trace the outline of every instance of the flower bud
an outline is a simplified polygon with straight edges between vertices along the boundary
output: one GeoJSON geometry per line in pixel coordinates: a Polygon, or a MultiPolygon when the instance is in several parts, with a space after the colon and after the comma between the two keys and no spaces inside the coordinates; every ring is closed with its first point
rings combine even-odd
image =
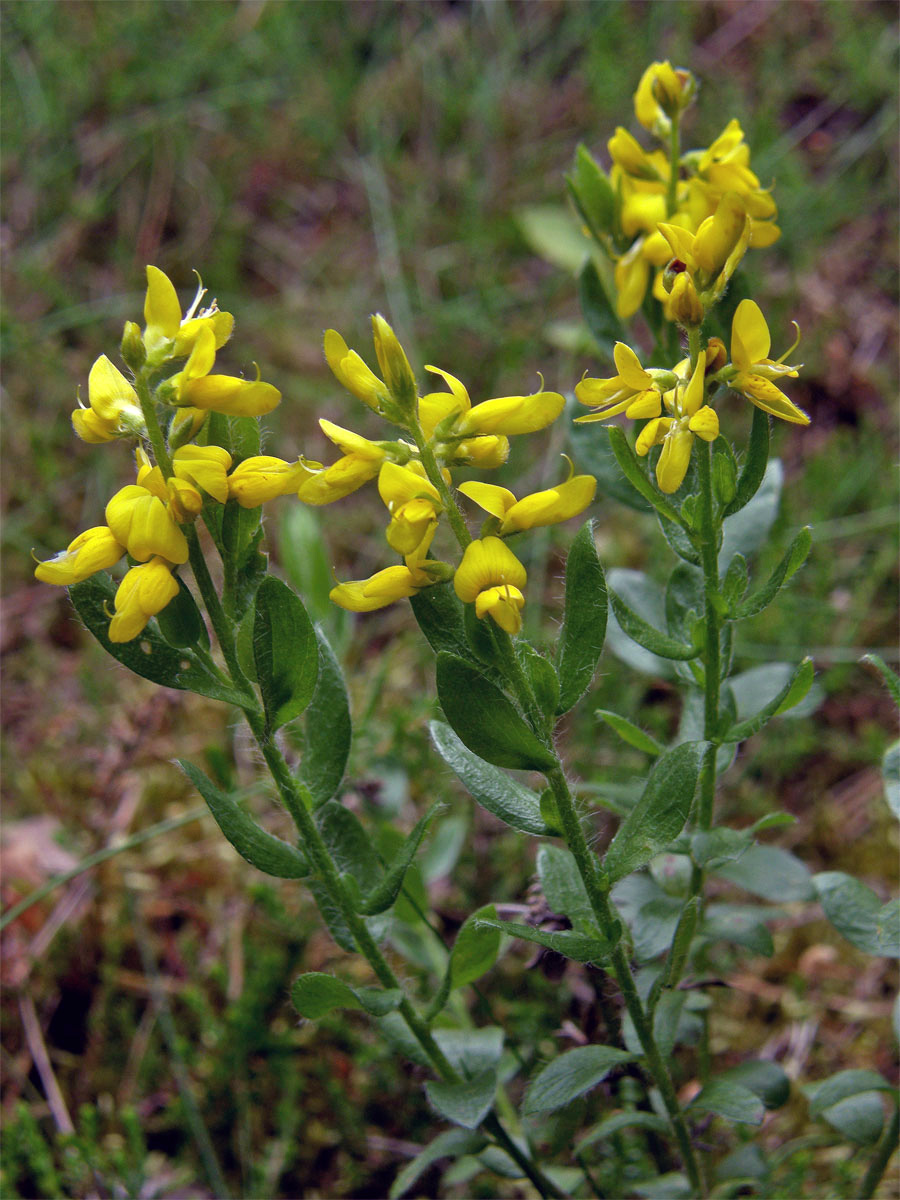
{"type": "Polygon", "coordinates": [[[685,271],[676,275],[670,293],[669,307],[672,314],[677,321],[684,326],[693,327],[701,324],[704,316],[704,309],[690,275],[685,271]]]}
{"type": "Polygon", "coordinates": [[[723,341],[717,337],[711,337],[707,345],[707,358],[706,373],[711,374],[716,372],[726,365],[729,360],[728,351],[723,341]]]}
{"type": "Polygon", "coordinates": [[[415,378],[405,353],[391,327],[379,313],[372,316],[373,336],[376,355],[382,374],[394,400],[403,413],[412,414],[415,410],[417,392],[415,378]]]}
{"type": "Polygon", "coordinates": [[[140,327],[134,321],[127,321],[124,327],[121,348],[122,359],[130,369],[136,372],[142,368],[146,360],[147,354],[140,327]]]}

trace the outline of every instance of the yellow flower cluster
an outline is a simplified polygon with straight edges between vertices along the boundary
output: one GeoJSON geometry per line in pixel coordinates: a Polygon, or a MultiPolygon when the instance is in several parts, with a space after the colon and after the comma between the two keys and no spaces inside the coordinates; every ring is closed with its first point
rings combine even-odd
{"type": "Polygon", "coordinates": [[[775,362],[768,357],[772,340],[764,317],[756,302],[745,298],[738,306],[733,317],[730,363],[724,345],[717,339],[711,339],[706,349],[700,351],[692,372],[687,358],[670,371],[643,367],[635,351],[619,341],[613,351],[617,374],[607,379],[585,378],[575,387],[577,401],[597,411],[576,419],[578,424],[603,421],[622,412],[631,419],[649,419],[639,435],[634,449],[645,456],[653,445],[663,445],[656,467],[657,484],[664,493],[672,494],[681,486],[689,465],[695,435],[711,443],[719,434],[718,414],[705,400],[708,384],[725,383],[763,411],[792,423],[806,425],[811,419],[781,391],[774,380],[797,376],[799,367],[783,362],[796,346],[796,342],[775,362]]]}
{"type": "Polygon", "coordinates": [[[575,199],[590,231],[613,261],[618,316],[627,320],[639,310],[650,287],[667,318],[698,325],[703,316],[694,293],[719,293],[727,280],[720,277],[734,251],[739,259],[747,245],[766,247],[777,241],[776,204],[750,167],[750,153],[739,122],[733,118],[708,147],[680,152],[680,117],[695,95],[696,83],[689,72],[673,68],[669,62],[655,62],[644,72],[634,97],[636,120],[664,146],[647,151],[628,130],[619,126],[607,144],[612,166],[608,176],[585,152],[581,152],[582,175],[570,179],[575,199]],[[664,270],[674,254],[691,272],[673,294],[664,270]]]}
{"type": "Polygon", "coordinates": [[[470,540],[463,526],[464,555],[458,567],[427,557],[442,515],[451,511],[460,520],[452,492],[451,466],[498,467],[508,459],[509,437],[539,431],[556,419],[564,407],[563,395],[543,390],[531,395],[493,398],[474,405],[464,384],[449,372],[430,365],[424,369],[443,380],[448,390],[419,394],[408,360],[388,324],[379,315],[373,318],[374,343],[382,377],[376,375],[334,329],[325,334],[325,356],[336,378],[359,399],[402,428],[412,439],[374,443],[322,420],[323,431],[345,453],[343,458],[304,481],[298,491],[300,499],[315,505],[338,499],[374,477],[389,518],[385,538],[405,563],[384,569],[368,579],[338,584],[330,594],[335,603],[354,612],[372,611],[453,576],[455,589],[462,601],[474,604],[479,619],[490,614],[500,627],[513,634],[520,629],[526,571],[502,539],[519,531],[570,519],[592,502],[597,482],[590,476],[573,476],[561,485],[518,500],[507,488],[476,482],[463,483],[458,490],[490,514],[483,539],[470,540]]]}
{"type": "MultiPolygon", "coordinates": [[[[148,265],[143,331],[132,321],[125,326],[121,352],[133,375],[133,383],[104,355],[97,359],[88,376],[88,403],[72,413],[74,431],[84,442],[101,443],[124,437],[137,438],[137,479],[114,494],[105,508],[106,525],[93,527],[76,537],[65,550],[37,566],[35,574],[42,581],[68,587],[114,565],[126,553],[135,562],[119,584],[108,635],[112,642],[131,641],[178,593],[179,585],[172,572],[190,557],[183,526],[195,520],[204,507],[204,496],[223,504],[233,495],[244,503],[260,473],[240,464],[229,477],[233,457],[221,446],[189,444],[203,426],[210,411],[239,416],[257,416],[273,409],[281,398],[276,388],[262,381],[212,374],[216,351],[230,338],[234,317],[213,305],[200,309],[205,290],[200,286],[188,312],[183,315],[175,288],[164,272],[148,265]],[[170,475],[152,463],[143,445],[148,436],[145,403],[155,415],[157,404],[169,412],[170,475]],[[186,360],[178,372],[171,372],[178,360],[186,360]]],[[[300,462],[287,472],[293,491],[305,469],[300,462]]]]}

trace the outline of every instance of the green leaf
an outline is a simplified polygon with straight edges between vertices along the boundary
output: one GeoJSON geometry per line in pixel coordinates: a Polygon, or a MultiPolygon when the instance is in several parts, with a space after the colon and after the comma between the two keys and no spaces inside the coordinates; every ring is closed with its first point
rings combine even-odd
{"type": "Polygon", "coordinates": [[[607,358],[612,358],[615,343],[627,338],[623,325],[617,315],[609,294],[601,279],[594,261],[589,258],[584,264],[578,277],[578,295],[585,322],[602,355],[607,358]]]}
{"type": "Polygon", "coordinates": [[[116,588],[109,576],[103,572],[69,588],[68,592],[76,611],[88,630],[111,656],[134,673],[163,686],[189,691],[248,709],[256,708],[256,700],[228,684],[224,679],[210,669],[189,649],[175,649],[154,629],[155,621],[148,625],[138,638],[126,643],[111,643],[107,637],[116,588]]]}
{"type": "Polygon", "coordinates": [[[725,509],[723,515],[728,518],[747,505],[756,494],[763,480],[768,462],[770,434],[770,421],[768,415],[760,409],[754,406],[752,423],[747,454],[742,471],[738,479],[734,498],[725,509]]]}
{"type": "Polygon", "coordinates": [[[429,810],[418,822],[404,841],[397,855],[379,884],[364,897],[361,911],[366,915],[374,915],[385,911],[393,905],[403,885],[404,879],[427,832],[432,821],[441,807],[441,801],[433,803],[429,810]]]}
{"type": "Polygon", "coordinates": [[[712,868],[716,874],[745,890],[769,900],[783,902],[808,901],[816,896],[810,872],[803,862],[788,851],[779,847],[755,844],[748,848],[736,862],[730,862],[712,868]]]}
{"type": "Polygon", "coordinates": [[[441,1080],[428,1081],[425,1086],[426,1095],[435,1110],[449,1121],[466,1129],[475,1129],[482,1121],[492,1107],[498,1082],[496,1069],[489,1069],[473,1078],[452,1082],[441,1080]]]}
{"type": "Polygon", "coordinates": [[[336,904],[328,890],[320,880],[312,879],[307,882],[307,886],[312,894],[319,912],[336,944],[348,953],[355,954],[359,952],[355,938],[349,928],[340,907],[336,904]]]}
{"type": "Polygon", "coordinates": [[[713,869],[724,863],[739,859],[749,848],[752,842],[752,833],[748,830],[738,830],[727,827],[717,827],[710,830],[697,832],[690,837],[691,856],[696,864],[708,870],[713,869]]]}
{"type": "Polygon", "coordinates": [[[266,711],[269,728],[275,730],[300,715],[309,704],[315,690],[319,669],[319,658],[316,634],[300,599],[281,581],[269,576],[264,579],[257,590],[253,637],[253,648],[258,680],[266,711]]]}
{"type": "Polygon", "coordinates": [[[434,1163],[444,1158],[456,1159],[465,1155],[476,1154],[487,1144],[483,1135],[456,1128],[441,1133],[434,1139],[410,1162],[399,1172],[389,1192],[389,1200],[399,1200],[434,1163]]]}
{"type": "Polygon", "coordinates": [[[895,898],[883,905],[876,915],[876,928],[879,941],[884,950],[885,955],[892,957],[900,957],[900,899],[895,898]]]}
{"type": "Polygon", "coordinates": [[[621,826],[607,852],[604,863],[611,882],[622,878],[644,865],[671,842],[681,832],[688,817],[707,745],[703,742],[686,742],[669,751],[658,759],[651,772],[641,798],[621,826]]]}
{"type": "Polygon", "coordinates": [[[697,648],[656,629],[629,606],[623,598],[614,591],[610,589],[610,598],[614,614],[619,625],[626,635],[653,654],[666,659],[686,661],[697,657],[697,648]]]}
{"type": "Polygon", "coordinates": [[[663,746],[648,734],[626,718],[607,710],[597,709],[595,714],[608,724],[626,743],[650,755],[657,756],[663,752],[663,746]]]}
{"type": "Polygon", "coordinates": [[[671,573],[667,582],[664,601],[666,626],[668,633],[685,641],[694,642],[693,630],[703,614],[705,605],[702,573],[687,563],[681,562],[676,565],[671,573]]]}
{"type": "Polygon", "coordinates": [[[353,988],[342,980],[324,973],[312,972],[300,976],[292,985],[291,996],[293,1004],[302,1017],[313,1020],[318,1019],[336,1009],[361,1009],[374,1016],[382,1016],[398,1007],[402,999],[402,989],[353,988]]]}
{"type": "Polygon", "coordinates": [[[746,559],[741,553],[735,553],[730,562],[722,582],[721,589],[722,597],[728,607],[729,611],[733,613],[738,606],[746,591],[749,580],[749,574],[746,559]]]}
{"type": "Polygon", "coordinates": [[[875,893],[859,880],[841,872],[823,872],[813,876],[812,881],[827,918],[836,929],[856,947],[866,953],[878,956],[900,957],[900,949],[892,939],[890,929],[886,928],[882,903],[875,893]]]}
{"type": "MultiPolygon", "coordinates": [[[[430,884],[449,875],[455,865],[466,842],[469,826],[468,815],[461,814],[449,817],[440,822],[420,861],[420,867],[424,882],[430,884]]],[[[452,730],[447,732],[452,737],[452,730]]]]}
{"type": "MultiPolygon", "coordinates": [[[[718,560],[719,568],[722,572],[730,562],[736,552],[746,556],[760,548],[767,538],[778,511],[783,480],[783,467],[778,459],[768,461],[763,479],[756,493],[748,503],[723,521],[723,538],[718,560]]],[[[733,503],[728,509],[733,510],[733,503]]]]}
{"type": "Polygon", "coordinates": [[[437,657],[436,681],[439,700],[449,723],[463,743],[479,757],[497,766],[529,770],[544,771],[556,765],[556,758],[535,735],[507,697],[479,671],[455,655],[442,652],[437,657]]]}
{"type": "Polygon", "coordinates": [[[878,670],[896,705],[900,708],[900,678],[884,661],[880,656],[874,653],[868,653],[862,657],[861,661],[872,665],[878,670]]]}
{"type": "Polygon", "coordinates": [[[560,694],[557,714],[561,715],[571,709],[591,685],[605,639],[608,610],[607,590],[603,570],[595,548],[592,521],[587,521],[573,541],[566,561],[566,583],[564,617],[559,642],[558,670],[560,683],[560,694]]]}
{"type": "Polygon", "coordinates": [[[744,1062],[725,1071],[720,1077],[749,1089],[761,1100],[766,1109],[771,1110],[781,1107],[789,1101],[791,1088],[790,1079],[780,1065],[772,1061],[764,1060],[754,1060],[744,1062]]]}
{"type": "Polygon", "coordinates": [[[610,1138],[623,1129],[630,1128],[646,1129],[659,1134],[666,1135],[671,1131],[668,1122],[662,1117],[654,1113],[641,1110],[630,1110],[616,1113],[604,1119],[581,1140],[574,1148],[574,1157],[579,1157],[593,1144],[610,1138]]]}
{"type": "Polygon", "coordinates": [[[603,1080],[615,1067],[634,1060],[635,1056],[611,1046],[591,1045],[570,1050],[558,1057],[540,1071],[530,1083],[523,1102],[522,1111],[524,1115],[557,1110],[590,1090],[603,1080]]]}
{"type": "Polygon", "coordinates": [[[450,727],[440,721],[432,721],[429,726],[433,742],[439,754],[455,773],[479,805],[515,829],[538,836],[545,835],[550,832],[541,813],[540,800],[538,795],[467,749],[450,727]]]}
{"type": "Polygon", "coordinates": [[[667,960],[665,982],[666,986],[673,986],[680,978],[689,954],[700,915],[700,904],[698,896],[693,896],[686,903],[679,918],[667,960]]]}
{"type": "Polygon", "coordinates": [[[688,534],[681,525],[657,516],[660,531],[673,552],[687,563],[698,567],[702,565],[701,557],[688,534]]]}
{"type": "Polygon", "coordinates": [[[334,797],[342,782],[352,742],[352,726],[347,691],[339,664],[323,632],[316,628],[319,668],[315,688],[303,719],[300,774],[309,789],[316,808],[334,797]]]}
{"type": "Polygon", "coordinates": [[[888,747],[884,754],[882,761],[882,772],[885,797],[888,805],[895,817],[900,819],[900,740],[888,747]]]}
{"type": "Polygon", "coordinates": [[[591,936],[569,930],[555,931],[548,931],[514,922],[486,919],[482,917],[479,922],[515,938],[542,946],[577,962],[597,965],[605,961],[609,953],[609,947],[599,935],[591,936]]]}
{"type": "Polygon", "coordinates": [[[567,916],[576,930],[587,931],[592,937],[596,935],[593,912],[590,901],[574,857],[569,850],[546,843],[539,848],[537,858],[537,870],[544,896],[552,912],[567,916]]]}
{"type": "Polygon", "coordinates": [[[753,716],[745,720],[734,723],[723,736],[722,741],[728,743],[736,743],[750,737],[760,730],[773,717],[785,712],[799,704],[809,692],[814,682],[815,670],[812,659],[808,657],[803,659],[792,675],[777,694],[753,716]]]}
{"type": "Polygon", "coordinates": [[[447,652],[465,660],[472,656],[466,633],[464,606],[455,593],[451,580],[422,590],[411,597],[410,602],[415,619],[435,653],[447,652]]]}
{"type": "Polygon", "coordinates": [[[740,604],[735,607],[732,613],[733,619],[740,620],[755,616],[769,605],[780,590],[804,563],[809,553],[812,542],[812,529],[808,526],[802,529],[794,539],[785,555],[764,586],[752,594],[740,604]]]}
{"type": "Polygon", "coordinates": [[[234,562],[234,577],[230,595],[226,594],[226,602],[230,601],[230,614],[239,621],[250,607],[259,584],[265,578],[268,567],[268,556],[260,551],[263,538],[263,529],[260,525],[262,509],[244,509],[235,501],[228,501],[224,507],[223,533],[226,537],[226,553],[234,562]],[[229,533],[235,545],[229,549],[229,533]]]}
{"type": "Polygon", "coordinates": [[[262,829],[237,803],[232,797],[220,791],[199,768],[184,760],[178,760],[178,764],[204,799],[225,837],[245,860],[265,873],[280,878],[300,879],[309,875],[310,869],[306,856],[298,849],[262,829]]]}
{"type": "Polygon", "coordinates": [[[546,719],[548,728],[552,729],[559,702],[560,690],[560,683],[556,670],[551,662],[527,642],[521,640],[516,647],[516,652],[539,708],[546,719]]]}
{"type": "MultiPolygon", "coordinates": [[[[705,942],[722,941],[732,942],[750,949],[754,953],[767,957],[775,953],[771,933],[761,919],[759,912],[750,906],[722,904],[712,904],[708,908],[700,930],[700,935],[705,942]]],[[[765,916],[772,915],[766,910],[765,916]]]]}
{"type": "Polygon", "coordinates": [[[372,840],[355,814],[335,801],[330,801],[318,809],[315,815],[316,822],[339,872],[350,875],[356,882],[362,895],[371,894],[381,881],[382,871],[372,847],[372,840]]]}
{"type": "Polygon", "coordinates": [[[895,1090],[878,1072],[865,1069],[849,1069],[838,1073],[823,1081],[803,1087],[810,1104],[810,1115],[814,1118],[823,1118],[844,1136],[853,1141],[870,1145],[877,1141],[881,1133],[884,1120],[884,1110],[879,1093],[886,1092],[894,1094],[895,1090]]]}
{"type": "Polygon", "coordinates": [[[666,520],[682,524],[677,510],[663,497],[649,480],[630,445],[623,430],[617,425],[606,426],[611,447],[622,472],[638,493],[666,520]]]}
{"type": "Polygon", "coordinates": [[[183,649],[199,644],[207,650],[211,644],[205,622],[198,606],[191,592],[180,578],[176,577],[180,592],[157,616],[158,627],[163,637],[169,644],[177,649],[183,649]]]}
{"type": "Polygon", "coordinates": [[[330,592],[334,585],[330,558],[322,532],[320,516],[317,510],[302,504],[285,505],[280,511],[277,529],[278,561],[289,584],[296,593],[303,597],[314,623],[327,629],[335,647],[339,651],[344,647],[350,630],[351,614],[330,601],[330,592]]]}
{"type": "Polygon", "coordinates": [[[575,216],[564,204],[554,205],[538,205],[520,208],[513,214],[523,236],[533,251],[546,260],[574,275],[580,270],[590,250],[590,243],[585,237],[575,216]]]}
{"type": "Polygon", "coordinates": [[[765,1113],[765,1106],[754,1091],[749,1087],[720,1076],[711,1080],[702,1090],[689,1106],[688,1111],[702,1111],[709,1112],[735,1122],[757,1125],[761,1124],[765,1113]]]}
{"type": "Polygon", "coordinates": [[[839,1072],[821,1081],[805,1085],[803,1090],[809,1100],[811,1117],[818,1117],[835,1104],[852,1096],[873,1092],[894,1092],[893,1086],[879,1073],[870,1069],[847,1069],[839,1072]]]}
{"type": "Polygon", "coordinates": [[[499,954],[502,938],[499,930],[490,926],[487,922],[496,921],[497,915],[493,905],[488,905],[477,910],[468,917],[460,929],[451,952],[448,968],[452,989],[457,989],[475,981],[493,967],[499,954]]]}
{"type": "Polygon", "coordinates": [[[471,1078],[499,1065],[503,1051],[504,1034],[502,1029],[496,1026],[488,1026],[476,1029],[455,1029],[447,1028],[434,1030],[434,1038],[451,1065],[462,1075],[471,1078]]]}
{"type": "Polygon", "coordinates": [[[611,231],[615,220],[616,197],[608,177],[584,145],[578,144],[572,171],[564,176],[570,194],[595,239],[611,231]]]}

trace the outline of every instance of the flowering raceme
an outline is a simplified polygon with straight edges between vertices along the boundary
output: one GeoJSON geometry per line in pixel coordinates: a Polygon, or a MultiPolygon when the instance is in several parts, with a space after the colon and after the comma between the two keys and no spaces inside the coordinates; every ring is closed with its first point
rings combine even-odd
{"type": "MultiPolygon", "coordinates": [[[[644,304],[649,291],[668,320],[677,320],[668,301],[663,271],[672,256],[671,237],[664,236],[666,226],[695,236],[729,196],[728,207],[741,203],[741,236],[745,238],[744,249],[770,246],[779,237],[774,199],[750,168],[750,154],[740,123],[733,118],[708,147],[680,151],[680,122],[696,93],[694,76],[666,61],[651,64],[642,76],[634,97],[636,118],[663,145],[647,151],[629,131],[620,126],[606,144],[612,165],[608,175],[582,146],[573,173],[569,178],[570,189],[590,235],[612,263],[616,312],[621,319],[631,318],[644,304]]],[[[719,292],[728,279],[719,280],[719,292]]]]}

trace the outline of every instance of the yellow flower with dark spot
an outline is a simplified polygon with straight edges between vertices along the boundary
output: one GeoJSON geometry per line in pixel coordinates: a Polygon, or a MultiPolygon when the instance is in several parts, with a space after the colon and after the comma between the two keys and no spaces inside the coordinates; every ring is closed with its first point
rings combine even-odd
{"type": "Polygon", "coordinates": [[[115,596],[115,614],[110,623],[108,636],[112,643],[121,643],[131,641],[141,633],[150,619],[168,605],[179,592],[179,584],[172,574],[172,564],[159,557],[154,557],[146,563],[130,569],[122,579],[115,596]]]}

